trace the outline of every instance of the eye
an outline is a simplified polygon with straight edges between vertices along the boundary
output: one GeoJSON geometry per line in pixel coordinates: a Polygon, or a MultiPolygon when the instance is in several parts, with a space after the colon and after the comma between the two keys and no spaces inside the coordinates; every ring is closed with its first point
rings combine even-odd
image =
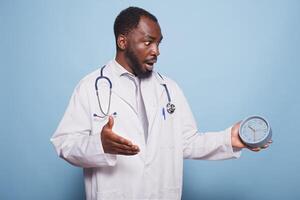
{"type": "Polygon", "coordinates": [[[147,41],[143,43],[147,46],[148,46],[152,43],[149,41],[147,41]]]}

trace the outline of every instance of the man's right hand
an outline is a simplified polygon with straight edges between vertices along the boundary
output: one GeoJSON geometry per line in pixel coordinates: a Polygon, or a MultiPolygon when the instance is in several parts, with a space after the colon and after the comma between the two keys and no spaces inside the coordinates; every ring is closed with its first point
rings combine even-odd
{"type": "Polygon", "coordinates": [[[102,128],[101,137],[102,145],[105,153],[115,154],[126,155],[136,155],[139,151],[139,147],[136,145],[132,145],[134,144],[130,141],[116,134],[112,131],[112,128],[114,124],[114,120],[112,116],[109,116],[109,119],[106,125],[102,128]]]}

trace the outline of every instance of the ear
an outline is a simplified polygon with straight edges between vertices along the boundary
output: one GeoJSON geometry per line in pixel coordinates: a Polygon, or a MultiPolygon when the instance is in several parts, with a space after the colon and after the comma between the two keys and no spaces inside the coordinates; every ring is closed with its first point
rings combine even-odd
{"type": "Polygon", "coordinates": [[[117,44],[119,48],[119,49],[124,50],[126,49],[127,45],[127,37],[125,35],[121,34],[120,34],[117,39],[117,44]]]}

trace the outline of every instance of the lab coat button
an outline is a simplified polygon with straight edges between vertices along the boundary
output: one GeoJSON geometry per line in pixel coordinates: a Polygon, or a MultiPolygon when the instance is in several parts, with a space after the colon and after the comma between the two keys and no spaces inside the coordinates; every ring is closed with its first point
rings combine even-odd
{"type": "Polygon", "coordinates": [[[145,165],[146,168],[150,166],[150,162],[147,162],[146,160],[145,165]]]}

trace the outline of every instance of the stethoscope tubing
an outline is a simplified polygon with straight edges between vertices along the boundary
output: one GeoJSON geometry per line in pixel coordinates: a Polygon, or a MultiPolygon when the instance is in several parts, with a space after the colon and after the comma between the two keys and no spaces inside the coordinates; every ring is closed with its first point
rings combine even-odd
{"type": "Polygon", "coordinates": [[[111,103],[112,87],[112,83],[110,79],[108,77],[104,76],[103,75],[103,69],[105,68],[105,64],[101,69],[100,74],[100,76],[96,78],[95,83],[95,87],[97,98],[98,103],[100,110],[102,114],[102,116],[101,116],[94,114],[94,116],[97,116],[101,118],[105,118],[105,117],[109,116],[110,107],[111,103]],[[106,112],[103,111],[100,100],[99,95],[98,85],[98,81],[100,80],[102,79],[106,80],[109,84],[110,91],[109,92],[109,99],[108,103],[109,101],[108,107],[106,112]]]}
{"type": "MultiPolygon", "coordinates": [[[[110,108],[111,104],[112,88],[112,83],[110,79],[106,76],[103,75],[103,71],[106,66],[105,64],[101,69],[100,72],[100,76],[97,77],[95,81],[95,87],[98,104],[101,112],[102,116],[95,114],[93,115],[102,118],[109,116],[110,108]],[[108,107],[106,112],[102,109],[101,102],[99,97],[99,93],[98,82],[102,79],[106,80],[109,84],[109,85],[110,90],[109,95],[108,107]]],[[[166,84],[162,84],[162,86],[164,86],[167,96],[168,100],[168,102],[166,106],[167,110],[168,113],[172,114],[175,110],[175,106],[172,102],[170,94],[168,88],[166,84]]],[[[158,73],[162,80],[164,80],[162,76],[158,73]]],[[[116,114],[115,112],[114,114],[116,114]]]]}

